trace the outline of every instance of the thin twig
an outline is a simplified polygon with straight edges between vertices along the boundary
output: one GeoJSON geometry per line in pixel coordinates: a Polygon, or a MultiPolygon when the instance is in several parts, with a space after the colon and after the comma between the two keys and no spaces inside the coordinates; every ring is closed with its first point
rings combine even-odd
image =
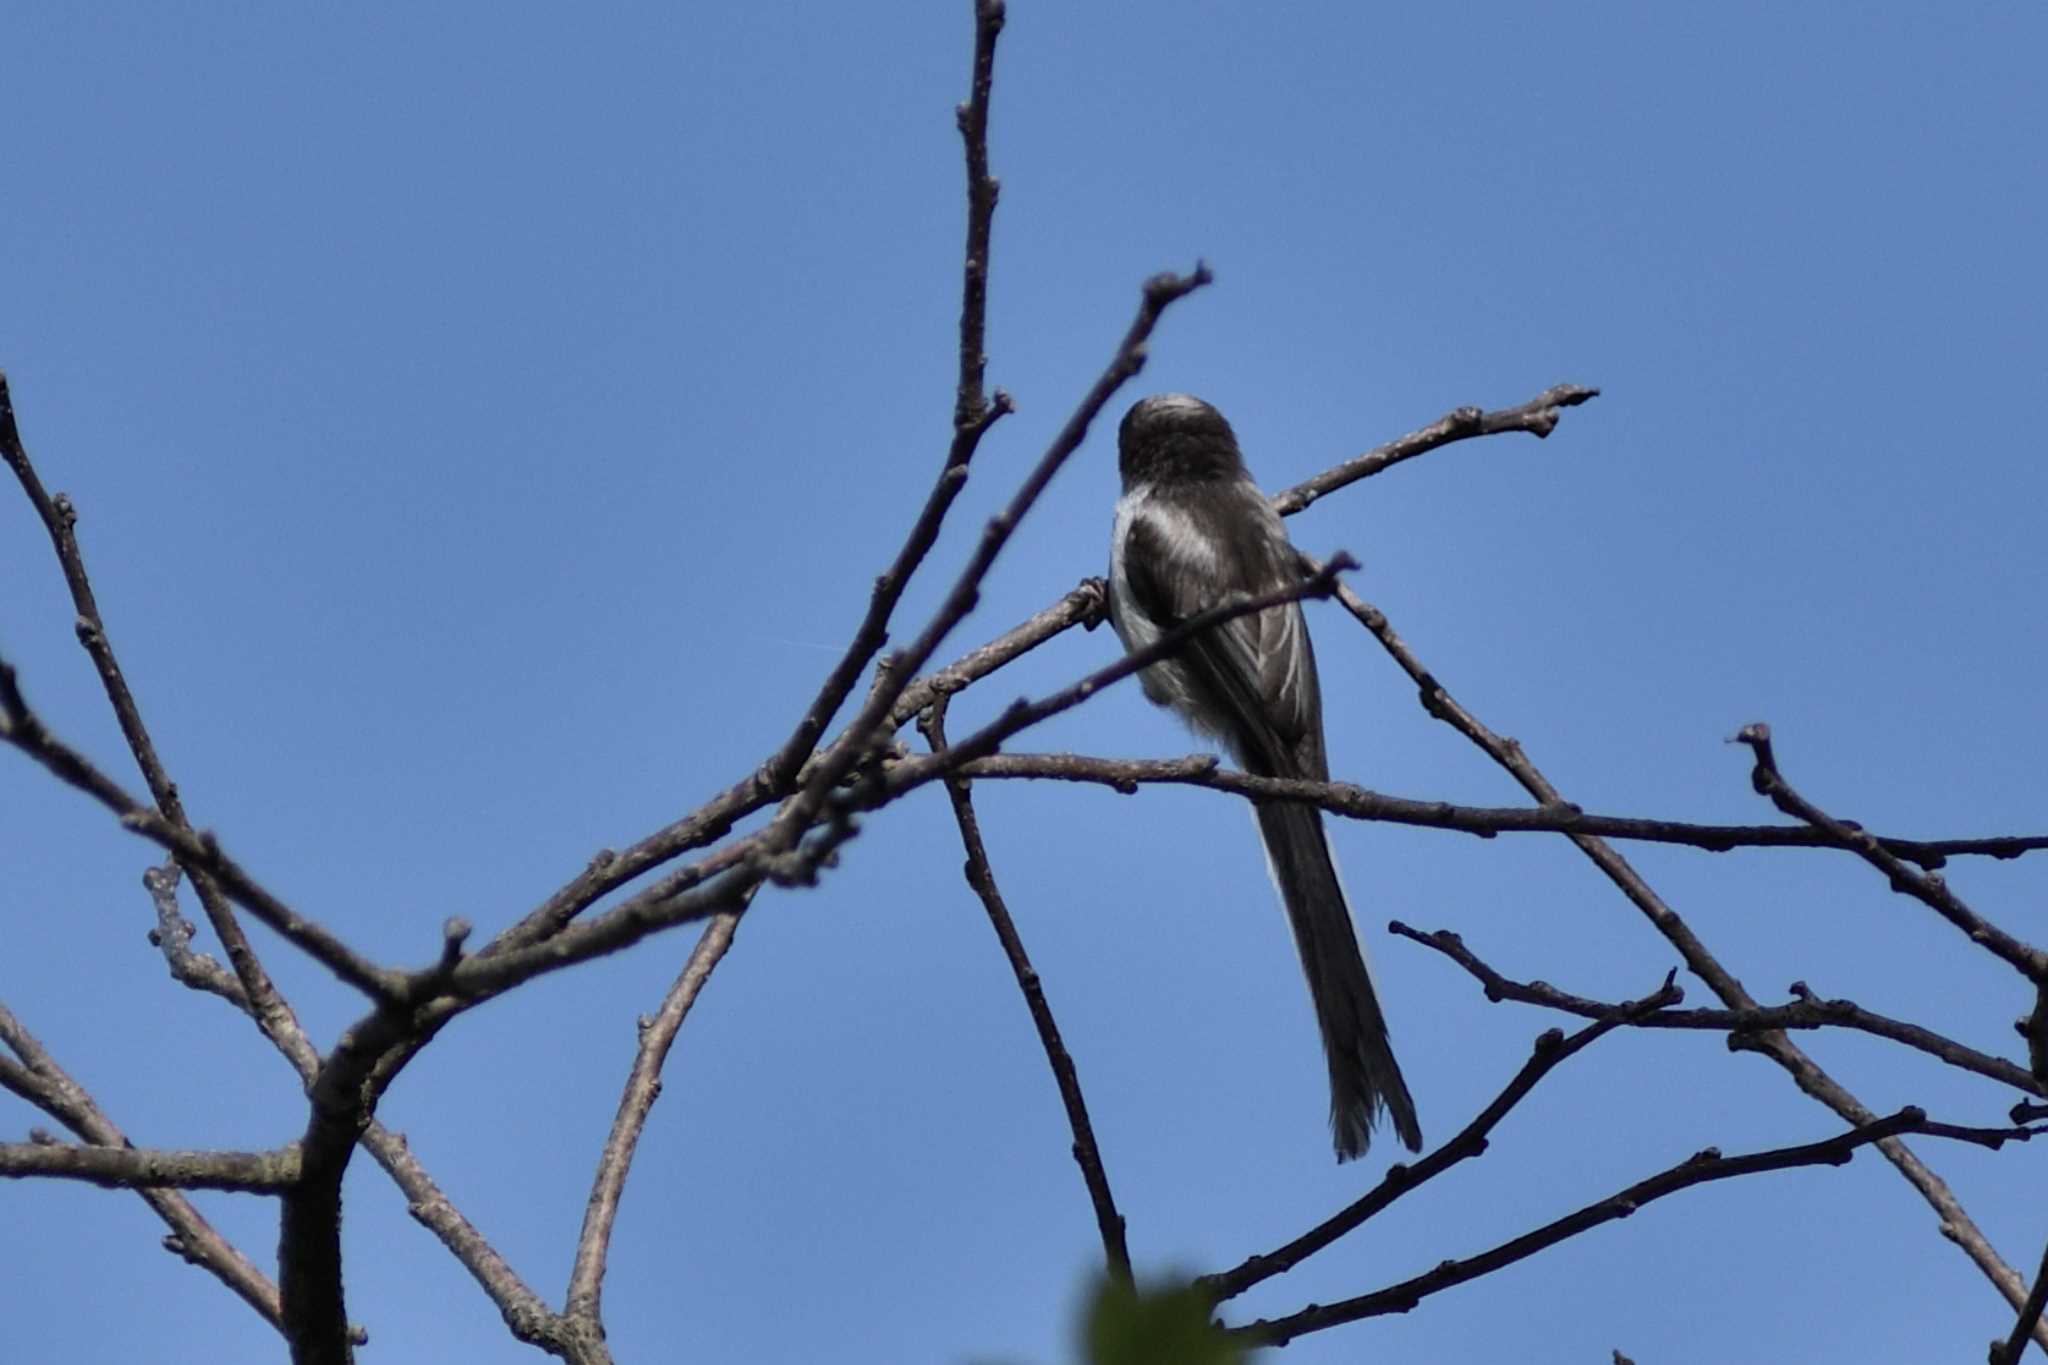
{"type": "MultiPolygon", "coordinates": [[[[1009,397],[999,391],[992,404],[983,393],[986,300],[991,228],[998,190],[988,173],[987,130],[996,43],[1005,19],[1000,0],[982,0],[977,6],[976,42],[969,100],[961,106],[959,121],[966,158],[968,219],[962,289],[960,370],[956,391],[954,438],[939,475],[894,562],[875,582],[867,612],[842,656],[787,741],[760,771],[753,788],[761,797],[788,792],[867,663],[886,641],[888,623],[906,585],[935,543],[944,518],[966,482],[970,462],[988,428],[1013,408],[1009,397]]],[[[660,1086],[660,1074],[683,1019],[729,946],[743,909],[722,910],[712,920],[654,1018],[643,1026],[640,1046],[594,1179],[565,1303],[565,1317],[600,1339],[602,1285],[613,1226],[637,1143],[660,1086]]],[[[543,922],[548,933],[568,920],[558,911],[543,922]]]]}
{"type": "MultiPolygon", "coordinates": [[[[176,785],[160,757],[115,654],[89,578],[76,534],[77,510],[63,494],[49,495],[30,461],[19,432],[6,377],[0,373],[0,456],[13,470],[46,529],[72,599],[77,637],[92,661],[124,737],[162,818],[189,833],[193,832],[176,785]]],[[[303,1030],[290,1005],[275,988],[237,920],[227,898],[205,869],[187,864],[201,905],[249,1002],[249,1014],[281,1048],[303,1040],[303,1030]]],[[[19,703],[11,671],[0,665],[0,681],[19,703]]]]}
{"type": "Polygon", "coordinates": [[[2013,1328],[2004,1342],[1993,1342],[1989,1356],[1990,1365],[2018,1365],[2029,1339],[2034,1337],[2036,1329],[2042,1318],[2044,1306],[2048,1306],[2048,1249],[2044,1249],[2043,1257],[2032,1286],[2020,1310],[2013,1328]]]}
{"type": "Polygon", "coordinates": [[[1063,689],[1036,700],[1018,699],[985,726],[940,753],[895,763],[887,771],[881,790],[889,800],[932,780],[960,771],[964,765],[993,754],[1004,740],[1030,726],[1084,702],[1104,688],[1176,653],[1188,640],[1223,623],[1287,603],[1329,596],[1340,588],[1339,574],[1357,568],[1357,561],[1341,551],[1307,577],[1285,587],[1253,596],[1233,596],[1176,624],[1144,648],[1130,652],[1063,689]]]}
{"type": "Polygon", "coordinates": [[[247,1015],[250,1011],[247,994],[237,976],[209,955],[195,951],[189,946],[197,928],[182,914],[177,889],[183,870],[174,858],[159,867],[146,868],[142,880],[156,913],[156,927],[150,931],[149,941],[160,950],[174,980],[190,988],[219,996],[247,1015]]]}
{"type": "Polygon", "coordinates": [[[1458,408],[1434,423],[1323,472],[1271,498],[1273,506],[1283,517],[1299,512],[1327,494],[1421,454],[1471,437],[1520,432],[1546,438],[1560,421],[1562,408],[1579,405],[1599,395],[1599,389],[1561,383],[1522,405],[1490,412],[1471,406],[1458,408]]]}
{"type": "Polygon", "coordinates": [[[2018,939],[1988,921],[1951,892],[1942,877],[1912,870],[1861,827],[1835,818],[1801,796],[1786,782],[1776,762],[1768,724],[1756,723],[1745,726],[1733,739],[1748,746],[1753,753],[1752,786],[1783,812],[1824,831],[1886,875],[1892,889],[1921,901],[1979,945],[2019,971],[2038,987],[2048,987],[2048,953],[2018,939]]]}
{"type": "MultiPolygon", "coordinates": [[[[969,97],[956,111],[965,152],[967,217],[953,439],[940,474],[896,559],[874,584],[867,612],[842,656],[797,727],[765,769],[766,784],[777,791],[786,791],[869,662],[886,641],[889,621],[910,578],[934,545],[947,512],[967,481],[969,465],[986,430],[1014,408],[1008,395],[998,390],[992,402],[984,395],[986,307],[992,225],[999,189],[988,170],[988,116],[997,41],[1006,20],[1002,0],[976,0],[976,36],[969,97]]],[[[910,667],[922,668],[930,649],[910,667]]]]}
{"type": "Polygon", "coordinates": [[[1411,1165],[1394,1164],[1374,1189],[1321,1224],[1272,1252],[1253,1256],[1229,1271],[1197,1279],[1196,1286],[1220,1303],[1269,1278],[1284,1273],[1353,1230],[1414,1189],[1463,1161],[1482,1155],[1489,1147],[1489,1134],[1550,1070],[1609,1032],[1684,999],[1683,992],[1669,976],[1661,988],[1643,1000],[1616,1006],[1610,1015],[1568,1036],[1555,1028],[1537,1037],[1530,1058],[1494,1099],[1457,1135],[1411,1165]]]}
{"type": "Polygon", "coordinates": [[[1140,309],[1108,364],[1005,507],[987,523],[977,546],[933,616],[912,643],[885,660],[888,681],[871,692],[842,742],[823,760],[783,822],[783,838],[791,843],[822,800],[870,751],[905,686],[929,661],[940,643],[978,603],[981,583],[1017,527],[1055,475],[1083,441],[1092,422],[1114,393],[1144,366],[1149,337],[1168,306],[1212,281],[1207,265],[1200,262],[1186,277],[1164,272],[1149,279],[1142,288],[1140,309]]]}
{"type": "MultiPolygon", "coordinates": [[[[1896,1041],[1957,1067],[2034,1094],[2048,1094],[2048,1086],[2016,1063],[1976,1050],[1923,1027],[1871,1012],[1847,1000],[1822,1000],[1802,981],[1789,988],[1797,1000],[1786,1005],[1740,1009],[1665,1010],[1633,1022],[1639,1027],[1752,1034],[1771,1030],[1846,1027],[1896,1041]]],[[[1388,925],[1391,933],[1423,944],[1450,958],[1478,980],[1490,1001],[1512,1000],[1591,1018],[1603,1018],[1616,1007],[1565,992],[1543,982],[1519,982],[1506,977],[1477,957],[1458,934],[1449,931],[1423,932],[1396,921],[1388,925]]]]}
{"type": "Polygon", "coordinates": [[[956,121],[964,145],[967,214],[959,340],[959,363],[954,424],[957,432],[984,428],[989,415],[983,388],[987,358],[985,350],[987,284],[990,273],[991,230],[1000,186],[989,173],[988,126],[997,42],[1006,20],[1004,0],[975,0],[976,25],[969,98],[956,109],[956,121]]]}
{"type": "MultiPolygon", "coordinates": [[[[0,658],[0,740],[20,750],[69,785],[93,797],[119,817],[123,826],[149,839],[174,855],[190,874],[209,873],[229,897],[347,983],[375,999],[390,999],[397,987],[397,976],[355,952],[324,926],[302,917],[257,882],[221,850],[211,833],[198,832],[141,803],[79,753],[52,734],[24,699],[14,669],[0,658]]],[[[244,990],[249,990],[249,977],[243,976],[244,990]]]]}
{"type": "Polygon", "coordinates": [[[593,1181],[566,1296],[565,1316],[595,1325],[601,1321],[601,1294],[611,1236],[626,1179],[645,1123],[662,1088],[661,1074],[675,1037],[711,974],[730,946],[742,913],[733,910],[712,918],[654,1017],[641,1019],[637,1052],[593,1181]]]}
{"type": "Polygon", "coordinates": [[[521,1341],[553,1349],[562,1336],[560,1320],[448,1198],[418,1160],[405,1137],[372,1120],[360,1141],[406,1197],[408,1214],[435,1236],[469,1273],[496,1306],[512,1334],[521,1341]]]}
{"type": "MultiPolygon", "coordinates": [[[[983,905],[1023,995],[1060,1094],[1073,1138],[1071,1151],[1083,1177],[1098,1226],[1109,1274],[1127,1287],[1133,1280],[1124,1220],[1116,1207],[1072,1057],[1066,1048],[1036,970],[1030,960],[995,879],[971,797],[969,781],[948,778],[946,786],[965,854],[964,877],[983,905]]],[[[946,698],[936,699],[921,724],[933,752],[942,752],[947,746],[944,724],[946,698]]]]}
{"type": "MultiPolygon", "coordinates": [[[[722,792],[710,802],[621,851],[603,850],[591,859],[585,870],[480,951],[485,955],[531,945],[549,937],[604,896],[658,866],[725,836],[736,822],[761,810],[785,793],[773,792],[756,773],[722,792]]],[[[1077,624],[1091,628],[1104,617],[1106,597],[1102,579],[1084,580],[1060,600],[999,637],[905,687],[889,717],[892,730],[909,722],[937,696],[954,694],[1077,624]]],[[[852,738],[846,735],[811,760],[799,774],[794,785],[806,785],[816,776],[821,758],[852,738]]],[[[683,885],[670,885],[662,894],[675,894],[683,885]]],[[[686,880],[689,886],[703,879],[695,874],[686,880]]]]}
{"type": "Polygon", "coordinates": [[[1259,1344],[1282,1345],[1303,1335],[1371,1317],[1410,1311],[1428,1296],[1498,1270],[1599,1225],[1630,1216],[1646,1204],[1697,1185],[1766,1172],[1808,1166],[1846,1164],[1859,1148],[1906,1133],[1926,1131],[1927,1119],[1920,1109],[1908,1107],[1891,1116],[1860,1125],[1824,1141],[1725,1158],[1714,1148],[1707,1149],[1662,1172],[1551,1223],[1465,1260],[1446,1260],[1431,1271],[1376,1292],[1231,1329],[1231,1336],[1259,1344]]]}
{"type": "Polygon", "coordinates": [[[1092,630],[1107,618],[1107,586],[1101,578],[1086,578],[1057,602],[984,645],[970,651],[945,667],[914,679],[900,694],[887,722],[893,728],[907,724],[940,696],[950,697],[1074,626],[1092,630]]]}
{"type": "MultiPolygon", "coordinates": [[[[127,1139],[79,1083],[60,1067],[37,1039],[4,1005],[0,1005],[0,1040],[20,1058],[19,1064],[0,1056],[0,1085],[23,1097],[89,1143],[108,1148],[127,1147],[127,1139]]],[[[204,1218],[183,1194],[170,1189],[140,1188],[136,1193],[171,1230],[164,1242],[166,1249],[215,1276],[278,1331],[284,1328],[278,1287],[204,1218]]]]}

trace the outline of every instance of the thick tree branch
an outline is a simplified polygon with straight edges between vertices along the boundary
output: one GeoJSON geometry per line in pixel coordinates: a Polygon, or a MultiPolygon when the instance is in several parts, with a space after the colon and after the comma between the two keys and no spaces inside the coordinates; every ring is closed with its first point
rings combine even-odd
{"type": "Polygon", "coordinates": [[[1683,999],[1683,992],[1669,976],[1661,988],[1641,1001],[1615,1006],[1609,1015],[1567,1037],[1555,1028],[1536,1038],[1531,1057],[1488,1106],[1453,1138],[1411,1165],[1393,1164],[1377,1187],[1332,1217],[1271,1253],[1253,1256],[1229,1271],[1196,1280],[1196,1286],[1218,1303],[1234,1297],[1262,1281],[1285,1272],[1352,1231],[1414,1189],[1462,1162],[1486,1152],[1491,1131],[1551,1070],[1615,1028],[1634,1023],[1683,999]]]}
{"type": "Polygon", "coordinates": [[[1892,889],[1922,902],[1977,943],[2018,971],[2038,987],[2048,987],[2048,954],[2006,933],[1962,902],[1938,875],[1916,872],[1859,826],[1834,818],[1799,795],[1784,779],[1776,763],[1769,725],[1757,723],[1745,726],[1734,738],[1751,749],[1754,759],[1752,785],[1781,811],[1827,833],[1887,876],[1892,889]]]}
{"type": "MultiPolygon", "coordinates": [[[[1349,783],[1263,777],[1224,767],[1215,755],[1192,755],[1177,759],[1112,759],[1070,754],[1008,754],[975,760],[959,770],[965,777],[1060,780],[1106,785],[1128,795],[1147,783],[1187,785],[1253,798],[1274,798],[1305,803],[1348,818],[1464,832],[1488,838],[1503,833],[1551,832],[1673,844],[1720,852],[1746,847],[1853,848],[1853,840],[1814,826],[1722,825],[1588,813],[1573,805],[1477,807],[1391,796],[1349,783]]],[[[2048,847],[2048,835],[1922,841],[1873,836],[1883,848],[1924,866],[1940,866],[1951,856],[1976,855],[2008,858],[2048,847]]]]}
{"type": "MultiPolygon", "coordinates": [[[[1036,972],[996,882],[971,797],[969,781],[948,778],[946,786],[966,856],[962,874],[981,901],[1023,995],[1060,1094],[1073,1138],[1071,1152],[1081,1171],[1098,1226],[1109,1275],[1128,1286],[1133,1278],[1123,1218],[1116,1208],[1073,1060],[1065,1045],[1036,972]]],[[[947,702],[943,696],[934,702],[922,726],[934,754],[948,747],[943,723],[947,702]]]]}
{"type": "MultiPolygon", "coordinates": [[[[406,1197],[408,1212],[457,1258],[497,1307],[516,1339],[552,1348],[565,1335],[557,1318],[441,1190],[411,1150],[405,1137],[372,1120],[359,1140],[406,1197]]],[[[156,906],[159,927],[150,936],[163,953],[175,979],[192,988],[218,995],[246,1014],[253,1014],[236,978],[212,958],[189,950],[192,927],[180,914],[176,896],[177,864],[146,871],[144,881],[156,906]]],[[[268,1034],[308,1087],[317,1079],[323,1060],[302,1033],[268,1034]]]]}
{"type": "MultiPolygon", "coordinates": [[[[1640,1027],[1752,1034],[1772,1030],[1844,1027],[1897,1041],[1952,1065],[2037,1095],[2048,1095],[2048,1086],[2016,1063],[1976,1050],[1923,1027],[1868,1011],[1848,1000],[1820,1000],[1802,980],[1790,986],[1796,1002],[1785,1005],[1744,1009],[1665,1010],[1631,1022],[1640,1027]]],[[[1513,1000],[1589,1018],[1605,1018],[1617,1007],[1562,991],[1543,982],[1514,982],[1478,958],[1455,932],[1421,932],[1396,920],[1389,925],[1390,932],[1423,944],[1450,958],[1479,980],[1489,1001],[1513,1000]]]]}
{"type": "Polygon", "coordinates": [[[299,1171],[298,1150],[288,1147],[271,1152],[188,1151],[102,1146],[81,1146],[33,1141],[25,1144],[0,1144],[0,1178],[40,1176],[81,1181],[113,1189],[205,1189],[245,1193],[277,1194],[296,1182],[299,1171]]]}
{"type": "Polygon", "coordinates": [[[295,1365],[348,1365],[354,1359],[347,1327],[340,1235],[342,1181],[354,1149],[373,1118],[380,1090],[369,1082],[380,1058],[409,1035],[409,1019],[391,1006],[381,1006],[346,1031],[308,1086],[308,1120],[301,1141],[302,1177],[281,1201],[280,1284],[286,1335],[295,1365]]]}

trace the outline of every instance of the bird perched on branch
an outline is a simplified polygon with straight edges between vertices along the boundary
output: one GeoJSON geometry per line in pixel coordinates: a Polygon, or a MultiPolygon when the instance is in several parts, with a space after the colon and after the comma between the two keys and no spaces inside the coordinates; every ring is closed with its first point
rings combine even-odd
{"type": "MultiPolygon", "coordinates": [[[[1116,507],[1110,581],[1110,619],[1128,651],[1145,648],[1178,624],[1232,597],[1265,594],[1296,584],[1313,571],[1250,476],[1230,424],[1215,407],[1190,395],[1170,394],[1147,397],[1130,408],[1118,430],[1123,493],[1116,507]]],[[[1322,1035],[1331,1085],[1331,1125],[1339,1162],[1364,1155],[1381,1112],[1411,1152],[1422,1146],[1415,1108],[1391,1049],[1385,1021],[1315,806],[1283,801],[1256,801],[1255,811],[1269,866],[1289,918],[1322,1035]]],[[[1140,674],[1144,693],[1223,745],[1246,771],[1260,776],[1328,781],[1317,670],[1301,605],[1292,601],[1213,626],[1140,674]]]]}

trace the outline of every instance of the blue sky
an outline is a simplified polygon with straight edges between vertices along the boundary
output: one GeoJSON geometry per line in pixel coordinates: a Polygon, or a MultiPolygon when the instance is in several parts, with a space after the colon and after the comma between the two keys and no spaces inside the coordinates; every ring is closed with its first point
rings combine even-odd
{"type": "MultiPolygon", "coordinates": [[[[940,463],[948,435],[962,209],[953,105],[966,91],[965,1],[897,6],[319,9],[15,6],[0,51],[7,212],[0,215],[0,356],[45,480],[73,494],[109,627],[193,814],[296,905],[383,959],[423,961],[451,912],[497,929],[586,862],[684,811],[761,760],[817,686],[940,463]]],[[[1513,436],[1443,451],[1328,499],[1291,524],[1303,548],[1361,558],[1356,581],[1452,690],[1588,809],[1731,821],[1769,818],[1726,735],[1767,719],[1791,780],[1836,813],[1916,836],[2043,828],[2040,388],[2048,227],[2038,7],[1103,5],[1016,2],[999,61],[990,380],[1017,395],[900,620],[915,624],[1114,346],[1145,274],[1209,259],[1218,283],[1173,310],[1135,387],[1197,391],[1232,416],[1260,480],[1277,489],[1463,403],[1507,406],[1565,379],[1604,389],[1544,444],[1513,436]]],[[[627,1195],[606,1302],[620,1360],[1060,1361],[1095,1237],[1050,1078],[960,863],[943,797],[931,790],[873,822],[820,890],[763,897],[682,1036],[627,1195]]],[[[1386,1157],[1335,1167],[1307,1001],[1244,813],[1216,794],[985,784],[978,793],[996,867],[1076,1056],[1141,1266],[1216,1269],[1292,1236],[1376,1181],[1386,1157]]],[[[1858,1161],[1689,1192],[1410,1313],[1297,1342],[1281,1359],[1844,1360],[1976,1357],[2010,1314],[1888,1165],[1858,1161]]],[[[0,995],[142,1144],[268,1146],[303,1122],[293,1077],[244,1020],[171,985],[146,941],[145,848],[17,759],[0,763],[0,995]]],[[[1819,1139],[1838,1125],[1768,1064],[1705,1037],[1613,1036],[1548,1079],[1473,1162],[1237,1308],[1262,1315],[1362,1292],[1483,1249],[1685,1157],[1819,1139]]],[[[1501,970],[1612,998],[1647,993],[1676,956],[1562,840],[1334,828],[1427,1135],[1446,1138],[1494,1094],[1552,1018],[1501,1004],[1383,922],[1454,928],[1501,970]]],[[[688,949],[678,935],[500,999],[442,1035],[382,1111],[528,1280],[558,1302],[583,1201],[635,1035],[688,949]]],[[[1846,856],[1629,849],[1640,869],[1761,999],[1797,980],[2013,1055],[2013,976],[1846,856]]],[[[156,1247],[160,1229],[132,1196],[27,1183],[0,1190],[0,1303],[18,1359],[273,1360],[280,1344],[243,1306],[156,1247]]],[[[532,1359],[366,1160],[349,1183],[350,1302],[379,1362],[532,1359]]],[[[1312,612],[1337,775],[1403,795],[1508,804],[1521,793],[1441,724],[1363,631],[1321,607],[1312,612]]],[[[0,497],[0,643],[49,722],[125,778],[125,758],[27,505],[0,497]]],[[[1104,566],[1116,471],[1102,423],[1007,551],[954,648],[989,637],[1104,566]]],[[[1856,1037],[1806,1039],[1869,1106],[1996,1123],[2013,1095],[1856,1037]]],[[[2040,1255],[2039,1154],[1918,1144],[2012,1263],[2040,1255]]],[[[1194,743],[1126,684],[1016,747],[1174,756],[1194,743]]],[[[1063,638],[957,706],[954,728],[1114,657],[1106,630],[1063,638]]],[[[2036,940],[2042,862],[1953,867],[1959,894],[2036,940]]],[[[324,1044],[358,1003],[274,942],[267,961],[324,1044]]],[[[201,1200],[254,1256],[275,1245],[270,1204],[201,1200]]]]}

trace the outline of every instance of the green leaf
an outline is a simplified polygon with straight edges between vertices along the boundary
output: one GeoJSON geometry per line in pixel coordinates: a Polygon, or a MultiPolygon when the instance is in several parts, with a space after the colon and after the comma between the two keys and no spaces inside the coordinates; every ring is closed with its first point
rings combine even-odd
{"type": "Polygon", "coordinates": [[[1135,1288],[1107,1280],[1097,1287],[1084,1319],[1084,1347],[1088,1365],[1240,1365],[1248,1359],[1247,1351],[1222,1334],[1213,1321],[1213,1308],[1206,1298],[1181,1281],[1167,1281],[1135,1288]]]}

